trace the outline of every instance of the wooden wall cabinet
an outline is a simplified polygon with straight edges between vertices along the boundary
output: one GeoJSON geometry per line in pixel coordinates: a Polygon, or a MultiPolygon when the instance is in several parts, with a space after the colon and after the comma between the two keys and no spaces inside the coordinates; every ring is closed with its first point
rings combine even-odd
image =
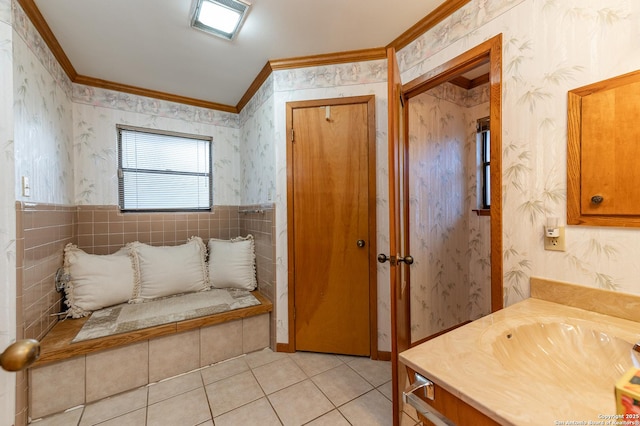
{"type": "Polygon", "coordinates": [[[640,227],[640,112],[640,70],[569,91],[568,96],[568,141],[567,164],[567,224],[574,225],[640,227]]]}

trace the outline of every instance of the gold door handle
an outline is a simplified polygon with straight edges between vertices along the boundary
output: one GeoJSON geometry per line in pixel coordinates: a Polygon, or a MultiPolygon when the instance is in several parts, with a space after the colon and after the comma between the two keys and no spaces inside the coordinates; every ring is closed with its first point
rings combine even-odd
{"type": "Polygon", "coordinates": [[[10,345],[0,356],[0,366],[7,371],[19,371],[28,367],[40,357],[40,343],[34,339],[26,339],[17,341],[10,345]]]}

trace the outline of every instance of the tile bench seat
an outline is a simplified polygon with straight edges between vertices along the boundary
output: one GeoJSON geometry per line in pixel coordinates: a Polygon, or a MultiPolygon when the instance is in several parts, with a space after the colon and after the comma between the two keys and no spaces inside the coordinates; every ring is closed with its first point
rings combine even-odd
{"type": "Polygon", "coordinates": [[[88,318],[63,320],[57,323],[41,342],[41,357],[29,370],[29,416],[34,419],[94,401],[224,360],[270,346],[270,314],[273,309],[272,303],[257,291],[251,293],[262,303],[258,305],[124,333],[73,343],[71,342],[88,318]]]}

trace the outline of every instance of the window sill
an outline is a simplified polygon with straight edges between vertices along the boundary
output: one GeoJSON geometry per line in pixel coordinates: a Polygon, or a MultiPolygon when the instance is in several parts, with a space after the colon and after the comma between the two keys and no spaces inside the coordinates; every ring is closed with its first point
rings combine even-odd
{"type": "Polygon", "coordinates": [[[472,211],[474,212],[479,216],[490,216],[490,209],[473,209],[472,211]]]}

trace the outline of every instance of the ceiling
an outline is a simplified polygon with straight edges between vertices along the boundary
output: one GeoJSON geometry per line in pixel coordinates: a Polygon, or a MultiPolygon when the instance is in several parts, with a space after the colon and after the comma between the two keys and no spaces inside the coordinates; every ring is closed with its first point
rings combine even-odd
{"type": "Polygon", "coordinates": [[[189,23],[194,0],[21,0],[22,4],[35,3],[76,73],[82,76],[159,92],[235,107],[269,60],[299,57],[385,47],[438,7],[443,0],[251,0],[252,6],[239,34],[233,41],[227,41],[191,28],[189,23]]]}

